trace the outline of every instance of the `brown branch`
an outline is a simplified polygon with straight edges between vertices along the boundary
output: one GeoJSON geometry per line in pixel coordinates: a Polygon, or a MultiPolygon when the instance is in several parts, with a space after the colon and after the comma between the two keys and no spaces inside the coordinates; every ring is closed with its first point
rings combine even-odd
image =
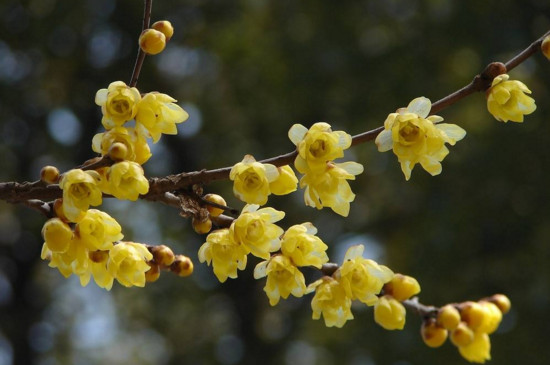
{"type": "MultiPolygon", "coordinates": [[[[146,56],[146,53],[141,50],[140,46],[138,52],[129,85],[131,87],[135,87],[137,84],[143,63],[146,56]]],[[[150,27],[150,23],[151,14],[152,6],[152,0],[144,0],[144,12],[142,28],[142,32],[150,27]]]]}

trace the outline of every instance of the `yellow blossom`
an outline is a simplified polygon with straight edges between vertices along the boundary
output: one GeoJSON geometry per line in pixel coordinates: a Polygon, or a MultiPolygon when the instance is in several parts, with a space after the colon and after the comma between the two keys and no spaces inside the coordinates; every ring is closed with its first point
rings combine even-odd
{"type": "Polygon", "coordinates": [[[279,302],[280,298],[286,299],[291,294],[297,297],[302,297],[306,289],[304,276],[300,271],[291,261],[288,257],[281,255],[275,255],[270,260],[259,263],[254,270],[254,278],[259,279],[267,275],[267,281],[264,289],[269,299],[270,305],[274,306],[279,302]]]}
{"type": "Polygon", "coordinates": [[[44,245],[52,252],[58,253],[62,253],[66,252],[69,248],[70,244],[73,239],[73,232],[68,224],[64,223],[61,219],[57,218],[52,218],[47,221],[44,225],[42,231],[42,235],[45,241],[44,245]]]}
{"type": "Polygon", "coordinates": [[[121,227],[118,222],[106,213],[95,209],[89,209],[84,216],[75,227],[75,232],[80,241],[85,247],[91,251],[102,250],[110,250],[113,246],[113,242],[121,240],[123,236],[121,232],[121,227]]]}
{"type": "Polygon", "coordinates": [[[147,161],[152,155],[148,144],[145,138],[137,133],[134,128],[115,127],[106,132],[97,134],[93,137],[92,144],[92,148],[94,152],[99,153],[103,156],[108,154],[111,147],[114,143],[121,143],[125,145],[127,149],[125,160],[133,161],[141,165],[147,161]]]}
{"type": "Polygon", "coordinates": [[[82,286],[87,286],[91,278],[94,277],[94,282],[100,287],[109,290],[112,288],[114,278],[108,270],[107,265],[109,255],[109,251],[93,251],[88,253],[88,259],[86,262],[85,269],[77,274],[78,275],[82,286]]]}
{"type": "Polygon", "coordinates": [[[78,240],[70,239],[67,250],[63,252],[52,252],[45,242],[42,248],[41,255],[42,259],[50,261],[48,265],[53,268],[57,268],[62,275],[66,278],[73,274],[78,275],[86,271],[88,263],[87,250],[83,245],[79,244],[78,240]]]}
{"type": "Polygon", "coordinates": [[[351,189],[347,180],[354,180],[355,176],[363,172],[363,166],[355,162],[345,162],[343,163],[326,163],[324,172],[318,173],[308,172],[301,178],[300,183],[301,188],[305,187],[304,197],[306,205],[320,209],[324,207],[329,207],[338,214],[347,217],[350,209],[350,202],[354,201],[355,195],[351,189]]]}
{"type": "Polygon", "coordinates": [[[206,261],[208,265],[212,264],[214,273],[220,282],[225,282],[228,277],[233,278],[237,278],[237,269],[244,270],[247,262],[247,252],[244,247],[234,240],[228,229],[221,229],[210,233],[207,237],[205,242],[200,248],[198,253],[199,261],[204,262],[206,261]]]}
{"type": "Polygon", "coordinates": [[[384,123],[384,129],[376,138],[376,143],[380,152],[386,152],[392,148],[400,163],[402,171],[409,181],[413,167],[418,163],[428,172],[432,175],[440,174],[442,170],[441,162],[449,152],[445,143],[452,145],[464,138],[466,132],[458,126],[453,124],[439,123],[444,119],[438,116],[428,116],[431,109],[431,101],[423,96],[411,101],[407,107],[389,115],[384,123]]]}
{"type": "Polygon", "coordinates": [[[115,164],[110,167],[107,174],[107,178],[109,183],[109,192],[118,199],[137,200],[139,196],[147,193],[149,189],[149,185],[148,181],[144,176],[143,168],[137,163],[129,161],[124,161],[115,164]]]}
{"type": "Polygon", "coordinates": [[[296,266],[313,266],[320,269],[324,263],[328,262],[328,258],[326,251],[328,247],[319,237],[315,236],[317,229],[310,223],[304,223],[299,225],[295,225],[286,230],[282,238],[281,249],[283,255],[289,257],[296,266]]]}
{"type": "Polygon", "coordinates": [[[405,324],[406,316],[406,311],[403,305],[397,300],[390,296],[382,296],[376,303],[374,306],[374,316],[375,322],[384,328],[388,330],[403,329],[405,324]]]}
{"type": "Polygon", "coordinates": [[[493,303],[485,301],[480,301],[479,303],[484,311],[483,321],[476,331],[485,333],[490,334],[494,332],[498,327],[502,319],[502,313],[498,307],[493,303]]]}
{"type": "Polygon", "coordinates": [[[533,113],[536,108],[534,99],[528,96],[531,92],[525,84],[516,80],[509,80],[508,74],[503,74],[498,76],[493,80],[492,85],[487,91],[487,106],[490,113],[498,120],[504,122],[512,121],[515,122],[523,122],[524,116],[533,113]]]}
{"type": "Polygon", "coordinates": [[[109,258],[107,264],[108,272],[121,284],[127,287],[136,286],[143,287],[145,284],[145,272],[151,268],[146,262],[152,260],[153,256],[144,245],[132,242],[120,242],[109,251],[109,258]]]}
{"type": "Polygon", "coordinates": [[[271,208],[263,208],[258,210],[259,205],[246,205],[238,218],[234,220],[230,227],[230,233],[232,240],[240,244],[245,251],[263,259],[269,259],[270,253],[279,250],[280,246],[280,236],[284,233],[283,229],[276,225],[274,223],[284,218],[285,213],[271,208]]]}
{"type": "Polygon", "coordinates": [[[270,188],[270,183],[276,180],[279,175],[276,167],[271,164],[263,164],[256,161],[252,155],[246,155],[241,162],[234,165],[230,172],[230,179],[234,181],[233,190],[236,197],[249,204],[256,204],[263,205],[267,202],[268,197],[271,193],[270,188]]]}
{"type": "Polygon", "coordinates": [[[99,174],[95,171],[85,171],[78,169],[73,169],[64,174],[61,179],[59,185],[63,192],[63,211],[69,220],[75,222],[82,218],[83,213],[88,209],[90,205],[95,206],[102,204],[102,194],[98,184],[100,180],[99,174]]]}
{"type": "Polygon", "coordinates": [[[284,195],[288,194],[297,190],[298,180],[293,170],[289,165],[287,165],[280,167],[276,167],[279,174],[277,178],[269,184],[269,188],[272,194],[279,195],[284,195]]]}
{"type": "Polygon", "coordinates": [[[364,245],[357,245],[349,248],[346,253],[343,264],[337,272],[339,276],[339,280],[345,289],[348,296],[353,299],[357,299],[370,306],[374,305],[378,300],[378,296],[384,284],[391,280],[394,274],[390,269],[385,266],[377,264],[375,261],[363,258],[364,245]]]}
{"type": "Polygon", "coordinates": [[[473,341],[469,345],[463,346],[458,347],[460,354],[467,360],[471,362],[480,363],[485,363],[485,361],[491,359],[490,351],[491,347],[489,336],[485,333],[479,332],[475,332],[473,341]]]}
{"type": "Polygon", "coordinates": [[[137,123],[145,128],[155,143],[159,140],[162,134],[169,134],[173,135],[177,134],[177,129],[176,124],[183,122],[188,119],[189,115],[186,111],[182,109],[179,105],[175,104],[176,100],[165,94],[152,92],[145,95],[139,104],[135,119],[137,123]]]}
{"type": "Polygon", "coordinates": [[[335,326],[341,328],[347,321],[354,318],[351,312],[351,306],[352,300],[346,294],[344,287],[336,280],[326,276],[321,279],[311,284],[307,287],[306,294],[315,290],[315,295],[312,301],[311,306],[313,311],[312,318],[319,319],[323,315],[326,327],[330,327],[335,326]]]}
{"type": "Polygon", "coordinates": [[[133,119],[137,112],[137,106],[141,99],[141,96],[138,90],[134,87],[131,88],[121,81],[117,81],[110,84],[107,89],[100,89],[96,94],[95,103],[101,107],[103,115],[102,123],[106,129],[110,129],[116,126],[122,126],[125,122],[133,119]]]}
{"type": "Polygon", "coordinates": [[[324,173],[327,162],[344,156],[343,151],[351,146],[351,136],[343,131],[332,131],[331,126],[326,123],[315,123],[309,130],[301,124],[294,124],[290,129],[288,135],[290,139],[297,147],[298,155],[295,160],[295,166],[300,173],[306,173],[306,171],[312,171],[316,173],[324,173]]]}

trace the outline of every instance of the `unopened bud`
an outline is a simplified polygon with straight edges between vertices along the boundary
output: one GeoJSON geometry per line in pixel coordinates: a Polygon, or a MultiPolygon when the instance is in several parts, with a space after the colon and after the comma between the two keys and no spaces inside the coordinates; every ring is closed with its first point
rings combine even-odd
{"type": "Polygon", "coordinates": [[[193,264],[191,260],[187,257],[183,255],[177,255],[174,262],[170,265],[170,270],[179,276],[183,277],[187,277],[193,273],[193,264]]]}
{"type": "MultiPolygon", "coordinates": [[[[223,197],[217,194],[206,194],[204,197],[205,200],[221,205],[226,206],[226,202],[223,197]]],[[[211,217],[216,217],[222,214],[224,211],[223,209],[212,206],[211,205],[207,205],[207,209],[211,217]]]]}
{"type": "Polygon", "coordinates": [[[157,281],[160,276],[160,269],[158,265],[154,264],[148,264],[150,265],[150,269],[149,270],[145,272],[145,278],[147,282],[153,282],[157,281]]]}
{"type": "Polygon", "coordinates": [[[56,216],[62,220],[66,222],[68,221],[67,217],[65,215],[63,208],[63,199],[61,198],[59,198],[54,201],[53,208],[56,216]]]}
{"type": "Polygon", "coordinates": [[[192,226],[196,233],[200,234],[204,234],[209,233],[212,227],[212,222],[209,218],[204,221],[200,221],[194,218],[192,220],[192,226]]]}
{"type": "Polygon", "coordinates": [[[468,326],[465,322],[460,322],[456,329],[452,331],[450,337],[451,341],[455,346],[459,347],[466,346],[473,342],[474,338],[474,334],[472,330],[468,326]]]}
{"type": "Polygon", "coordinates": [[[150,55],[154,55],[159,53],[163,51],[166,45],[166,39],[165,35],[161,32],[157,30],[153,29],[147,29],[142,32],[139,38],[139,44],[142,51],[150,55]]]}
{"type": "Polygon", "coordinates": [[[116,142],[111,145],[108,151],[109,156],[112,160],[117,162],[125,160],[128,153],[128,149],[126,145],[122,143],[118,142],[116,142]]]}
{"type": "Polygon", "coordinates": [[[509,298],[505,295],[501,294],[496,294],[486,299],[488,301],[495,304],[500,310],[503,314],[506,314],[511,308],[511,302],[509,298]]]}
{"type": "Polygon", "coordinates": [[[485,315],[485,311],[483,307],[479,303],[470,301],[461,304],[460,312],[462,321],[466,322],[469,327],[474,331],[483,323],[485,315]]]}
{"type": "Polygon", "coordinates": [[[426,345],[430,347],[435,348],[439,347],[444,344],[448,336],[448,331],[444,328],[437,325],[436,321],[432,319],[433,320],[423,321],[421,328],[421,335],[423,340],[426,345]]]}
{"type": "Polygon", "coordinates": [[[109,252],[107,251],[103,251],[97,250],[99,251],[90,251],[88,255],[90,260],[95,263],[101,263],[106,262],[109,256],[109,252]]]}
{"type": "Polygon", "coordinates": [[[406,300],[420,292],[420,286],[418,282],[415,278],[405,275],[399,274],[395,274],[393,278],[390,282],[386,283],[384,287],[384,293],[393,296],[397,301],[402,301],[406,300]]]}
{"type": "Polygon", "coordinates": [[[164,34],[166,38],[166,42],[170,40],[174,33],[174,29],[172,25],[169,21],[165,20],[161,21],[158,21],[152,24],[151,28],[156,30],[164,34]]]}
{"type": "Polygon", "coordinates": [[[457,327],[460,322],[460,314],[458,310],[452,305],[444,305],[439,311],[437,316],[437,320],[438,324],[445,328],[449,330],[453,330],[457,327]]]}
{"type": "Polygon", "coordinates": [[[56,167],[52,166],[45,166],[41,169],[40,174],[40,180],[47,184],[54,184],[58,182],[59,180],[59,171],[56,167]]]}
{"type": "Polygon", "coordinates": [[[150,250],[153,256],[155,263],[162,266],[169,266],[175,261],[175,256],[172,250],[168,246],[164,245],[153,246],[150,250]]]}

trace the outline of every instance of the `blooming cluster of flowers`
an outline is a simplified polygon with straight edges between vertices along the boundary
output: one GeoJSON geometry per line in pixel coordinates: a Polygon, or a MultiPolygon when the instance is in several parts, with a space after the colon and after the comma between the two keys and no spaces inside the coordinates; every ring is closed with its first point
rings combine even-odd
{"type": "Polygon", "coordinates": [[[350,208],[350,202],[354,201],[355,195],[351,189],[347,180],[354,180],[356,175],[363,173],[363,165],[353,162],[335,163],[333,160],[344,156],[344,150],[351,146],[352,139],[350,135],[342,131],[333,131],[328,123],[315,123],[309,130],[301,124],[294,124],[290,129],[288,135],[291,141],[296,145],[298,154],[295,160],[295,167],[303,175],[300,181],[300,187],[305,189],[304,198],[306,205],[320,209],[324,207],[329,207],[335,212],[343,216],[348,216],[350,208]]]}

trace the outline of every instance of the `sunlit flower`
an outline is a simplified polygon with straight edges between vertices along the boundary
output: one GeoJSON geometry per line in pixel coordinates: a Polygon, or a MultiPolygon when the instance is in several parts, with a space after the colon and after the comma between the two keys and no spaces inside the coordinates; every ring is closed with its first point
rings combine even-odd
{"type": "Polygon", "coordinates": [[[328,247],[319,237],[315,236],[317,233],[317,229],[310,223],[304,223],[299,225],[295,225],[291,227],[284,233],[281,244],[281,250],[283,254],[291,259],[296,266],[313,266],[320,269],[324,263],[328,262],[328,258],[326,251],[328,247]]]}
{"type": "Polygon", "coordinates": [[[394,330],[398,329],[400,330],[404,328],[406,317],[406,311],[403,305],[397,300],[390,296],[381,296],[374,306],[374,316],[375,322],[384,328],[388,330],[394,330]]]}
{"type": "Polygon", "coordinates": [[[204,262],[206,261],[208,265],[212,264],[214,273],[220,282],[225,282],[228,278],[237,278],[237,269],[244,270],[247,262],[247,252],[244,247],[234,240],[228,229],[221,229],[210,233],[207,237],[205,242],[200,248],[198,253],[199,261],[204,262]]]}
{"type": "Polygon", "coordinates": [[[315,290],[315,295],[312,301],[311,306],[313,311],[312,318],[319,319],[323,315],[326,327],[330,327],[335,326],[341,328],[347,321],[354,318],[351,312],[351,306],[352,300],[346,294],[344,287],[336,280],[330,277],[325,276],[307,287],[306,294],[315,290]]]}
{"type": "Polygon", "coordinates": [[[87,249],[76,240],[74,238],[70,240],[66,251],[62,252],[52,252],[45,242],[42,248],[41,255],[42,259],[50,261],[48,265],[53,268],[57,268],[62,275],[66,278],[73,274],[78,275],[85,272],[88,264],[87,249]]]}
{"type": "Polygon", "coordinates": [[[364,245],[357,245],[349,248],[346,253],[343,264],[337,272],[338,277],[348,296],[353,299],[357,299],[370,306],[374,305],[378,300],[378,295],[381,291],[384,284],[391,280],[393,276],[393,272],[388,267],[378,264],[372,260],[363,258],[364,245]]]}
{"type": "Polygon", "coordinates": [[[488,334],[481,332],[475,332],[473,341],[469,345],[463,346],[458,347],[460,354],[467,360],[471,362],[480,363],[485,363],[485,361],[491,359],[490,351],[491,349],[491,345],[490,340],[488,334]]]}
{"type": "Polygon", "coordinates": [[[109,169],[107,175],[109,186],[109,190],[112,195],[119,199],[125,199],[134,201],[138,199],[139,196],[147,193],[149,189],[149,184],[147,179],[145,178],[143,168],[137,163],[129,161],[123,161],[112,165],[109,169]]]}
{"type": "Polygon", "coordinates": [[[494,78],[492,85],[487,91],[487,106],[489,111],[497,120],[505,122],[509,121],[519,122],[523,122],[524,116],[533,113],[536,108],[534,99],[526,95],[532,93],[525,84],[516,80],[509,80],[509,75],[502,74],[494,78]]]}
{"type": "Polygon", "coordinates": [[[152,92],[145,95],[139,104],[135,119],[137,123],[145,128],[155,143],[159,140],[162,134],[169,134],[173,135],[177,134],[177,129],[176,124],[183,122],[188,119],[189,115],[186,111],[182,109],[179,105],[175,104],[176,100],[165,94],[152,92]]]}
{"type": "Polygon", "coordinates": [[[298,268],[292,263],[288,257],[281,255],[275,255],[270,260],[259,263],[254,270],[254,278],[259,279],[267,275],[267,281],[264,289],[269,299],[270,305],[274,306],[279,302],[280,298],[286,299],[291,294],[297,297],[301,297],[305,292],[305,278],[298,268]]]}
{"type": "Polygon", "coordinates": [[[147,161],[152,155],[148,144],[145,138],[137,133],[134,128],[115,127],[106,132],[97,134],[93,137],[92,146],[93,151],[102,155],[107,155],[111,147],[114,143],[121,143],[125,145],[127,149],[125,160],[133,161],[141,165],[147,161]]]}
{"type": "Polygon", "coordinates": [[[112,287],[114,279],[113,275],[108,270],[107,266],[109,255],[109,251],[94,251],[88,253],[89,260],[87,262],[87,266],[86,271],[79,274],[80,284],[85,287],[90,281],[93,276],[94,281],[98,286],[107,290],[110,290],[112,287]]]}
{"type": "Polygon", "coordinates": [[[279,195],[284,195],[288,194],[297,190],[298,180],[293,170],[289,165],[286,165],[281,167],[277,167],[277,170],[279,173],[278,177],[274,181],[270,182],[269,187],[272,194],[279,195]]]}
{"type": "Polygon", "coordinates": [[[146,262],[152,260],[153,256],[144,245],[133,242],[120,242],[109,251],[109,258],[107,264],[107,268],[110,274],[121,284],[127,287],[136,286],[143,287],[145,284],[145,272],[151,268],[146,262]]]}
{"type": "Polygon", "coordinates": [[[95,206],[102,204],[102,194],[98,184],[100,180],[99,174],[95,171],[85,171],[78,169],[73,169],[64,174],[61,179],[59,185],[63,192],[63,212],[68,219],[74,222],[79,220],[90,205],[95,206]]]}
{"type": "Polygon", "coordinates": [[[324,207],[329,207],[335,212],[343,216],[348,216],[350,208],[350,202],[354,201],[355,195],[351,189],[347,180],[355,180],[355,176],[363,172],[363,166],[355,162],[346,162],[342,163],[325,163],[325,171],[318,173],[308,172],[301,178],[300,183],[301,188],[305,187],[304,198],[306,205],[320,209],[324,207]]]}
{"type": "Polygon", "coordinates": [[[276,180],[279,175],[277,168],[271,164],[263,164],[256,161],[252,155],[246,155],[242,161],[234,165],[230,172],[230,179],[234,181],[233,190],[236,197],[249,204],[256,204],[263,205],[267,202],[268,197],[271,193],[270,188],[270,183],[276,180]]]}
{"type": "Polygon", "coordinates": [[[233,240],[241,245],[245,250],[260,258],[267,259],[270,257],[270,253],[279,250],[280,246],[280,237],[285,231],[274,223],[284,218],[285,213],[271,208],[263,208],[258,210],[259,205],[246,205],[238,218],[234,220],[230,227],[230,233],[233,240]]]}
{"type": "Polygon", "coordinates": [[[118,222],[106,213],[95,209],[89,209],[84,216],[75,227],[75,232],[80,242],[88,249],[92,251],[101,250],[110,250],[113,246],[113,242],[121,240],[123,236],[121,232],[121,227],[118,222]]]}
{"type": "Polygon", "coordinates": [[[95,103],[101,107],[103,115],[102,122],[103,126],[107,129],[110,129],[116,126],[122,126],[125,122],[133,119],[137,112],[137,106],[141,99],[141,96],[138,90],[134,87],[131,88],[121,81],[117,81],[110,84],[107,89],[100,89],[96,94],[95,103]]]}
{"type": "Polygon", "coordinates": [[[442,167],[440,162],[450,153],[444,143],[453,145],[464,137],[466,133],[463,129],[453,124],[439,123],[444,119],[438,116],[428,116],[431,109],[431,101],[423,96],[411,101],[407,107],[389,115],[384,124],[384,130],[376,137],[376,143],[380,152],[386,152],[392,148],[400,163],[402,171],[409,181],[413,167],[418,163],[432,176],[441,173],[442,167]]]}
{"type": "Polygon", "coordinates": [[[45,241],[44,245],[52,252],[57,253],[63,253],[67,251],[74,236],[73,232],[69,226],[59,218],[52,218],[47,221],[44,225],[42,231],[42,235],[45,241]]]}

